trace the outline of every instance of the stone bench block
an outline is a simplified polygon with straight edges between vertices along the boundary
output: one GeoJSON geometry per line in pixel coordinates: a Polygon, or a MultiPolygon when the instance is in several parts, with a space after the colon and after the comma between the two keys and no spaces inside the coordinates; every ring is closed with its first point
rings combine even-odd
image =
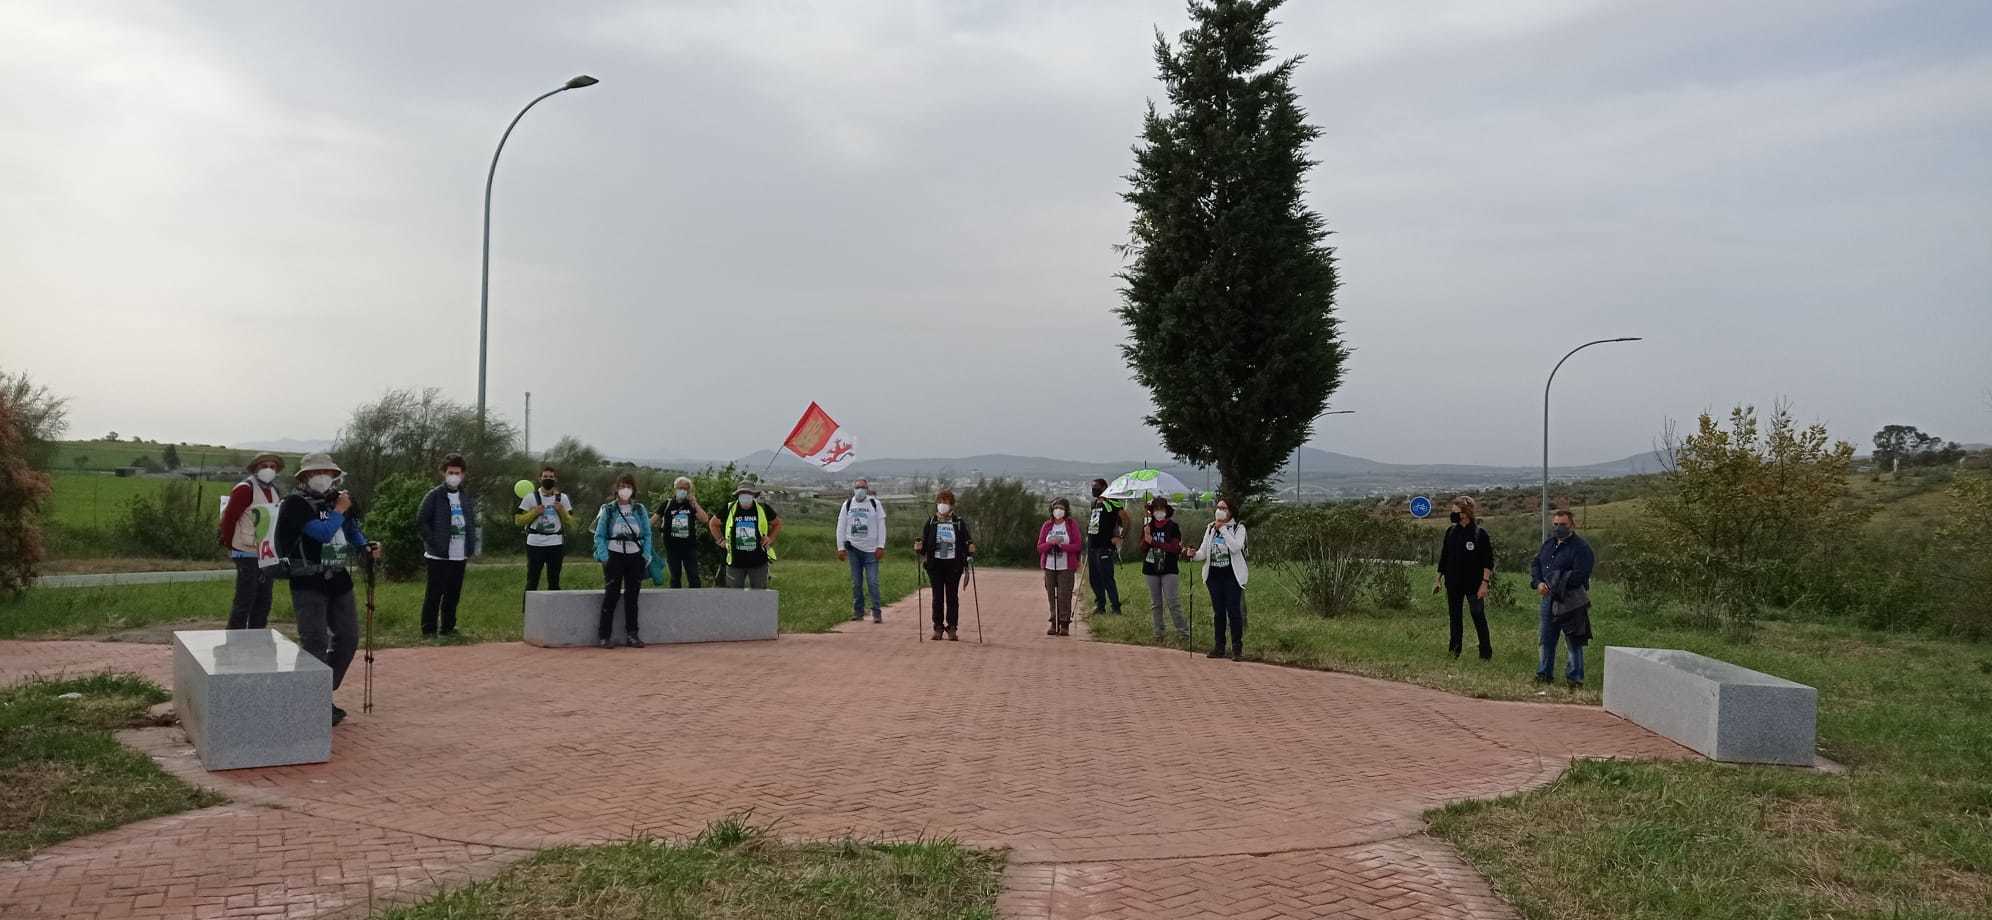
{"type": "Polygon", "coordinates": [[[1680,650],[1606,647],[1603,699],[1605,709],[1718,761],[1813,766],[1815,762],[1817,689],[1719,660],[1680,650]]]}
{"type": "MultiPolygon", "coordinates": [[[[778,628],[778,592],[714,588],[667,590],[646,588],[639,596],[639,637],[647,644],[773,640],[778,628]]],[[[596,644],[602,591],[597,590],[530,591],[525,593],[524,642],[541,647],[591,646],[596,644]]],[[[620,645],[625,635],[622,607],[619,599],[612,628],[612,640],[620,645]]]]}
{"type": "Polygon", "coordinates": [[[174,706],[179,719],[206,769],[219,770],[326,762],[331,753],[332,670],[275,629],[255,630],[195,630],[174,632],[174,706]]]}

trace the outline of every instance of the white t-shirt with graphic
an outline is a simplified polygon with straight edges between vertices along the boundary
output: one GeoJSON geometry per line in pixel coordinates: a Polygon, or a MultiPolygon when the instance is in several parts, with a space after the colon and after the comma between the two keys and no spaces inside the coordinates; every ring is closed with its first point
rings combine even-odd
{"type": "Polygon", "coordinates": [[[566,492],[550,499],[536,490],[521,500],[517,510],[521,512],[538,509],[540,514],[527,526],[526,544],[530,546],[562,546],[565,541],[558,510],[565,510],[571,514],[572,504],[566,492]]]}
{"type": "Polygon", "coordinates": [[[448,558],[452,561],[460,561],[466,559],[466,541],[467,525],[460,492],[447,492],[450,509],[450,532],[448,558]]]}

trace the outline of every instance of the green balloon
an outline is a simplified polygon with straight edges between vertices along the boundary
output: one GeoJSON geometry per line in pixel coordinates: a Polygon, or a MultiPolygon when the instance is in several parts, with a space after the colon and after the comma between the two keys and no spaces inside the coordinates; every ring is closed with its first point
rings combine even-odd
{"type": "Polygon", "coordinates": [[[517,497],[523,499],[529,495],[535,488],[534,484],[530,480],[521,479],[515,483],[514,490],[517,497]]]}

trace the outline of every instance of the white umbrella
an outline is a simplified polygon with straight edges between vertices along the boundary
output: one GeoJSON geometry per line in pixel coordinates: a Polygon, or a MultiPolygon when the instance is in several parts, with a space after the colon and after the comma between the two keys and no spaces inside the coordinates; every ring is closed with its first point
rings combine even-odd
{"type": "Polygon", "coordinates": [[[1189,491],[1186,486],[1174,476],[1155,469],[1143,469],[1130,472],[1114,480],[1104,493],[1104,497],[1117,500],[1145,496],[1160,495],[1171,498],[1186,495],[1189,491]]]}

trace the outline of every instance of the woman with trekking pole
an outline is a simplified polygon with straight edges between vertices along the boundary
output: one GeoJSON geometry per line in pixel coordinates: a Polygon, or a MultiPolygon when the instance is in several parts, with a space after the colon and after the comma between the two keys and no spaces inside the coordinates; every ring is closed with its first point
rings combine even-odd
{"type": "Polygon", "coordinates": [[[1042,523],[1037,544],[1049,610],[1048,636],[1069,636],[1079,559],[1083,551],[1079,526],[1070,517],[1070,503],[1061,496],[1051,503],[1048,519],[1042,523]]]}
{"type": "Polygon", "coordinates": [[[1216,503],[1213,522],[1206,527],[1200,547],[1184,551],[1184,559],[1204,559],[1203,577],[1211,599],[1214,646],[1207,658],[1224,658],[1227,626],[1231,635],[1230,657],[1235,661],[1242,661],[1242,640],[1245,627],[1243,596],[1248,577],[1246,553],[1247,528],[1235,518],[1235,504],[1228,498],[1219,498],[1216,503]]]}
{"type": "Polygon", "coordinates": [[[975,547],[968,523],[953,513],[956,497],[952,490],[943,489],[936,496],[936,511],[927,521],[914,547],[915,555],[921,559],[934,593],[932,612],[933,640],[957,641],[960,616],[959,588],[968,557],[974,555],[975,547]]]}

